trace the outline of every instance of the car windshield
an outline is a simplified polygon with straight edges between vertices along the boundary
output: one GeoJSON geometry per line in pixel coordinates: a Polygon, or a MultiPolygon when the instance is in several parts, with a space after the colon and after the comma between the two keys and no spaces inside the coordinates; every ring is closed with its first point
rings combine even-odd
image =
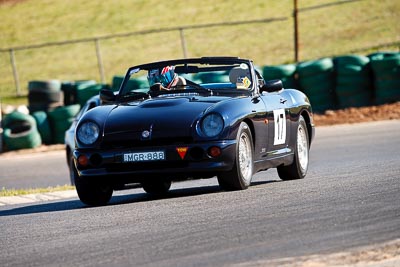
{"type": "Polygon", "coordinates": [[[208,61],[201,59],[195,60],[178,60],[161,62],[142,65],[130,68],[121,88],[119,94],[120,99],[141,98],[148,93],[154,96],[176,95],[205,94],[222,94],[226,95],[233,94],[248,94],[253,88],[253,82],[250,62],[242,60],[212,61],[208,61]]]}

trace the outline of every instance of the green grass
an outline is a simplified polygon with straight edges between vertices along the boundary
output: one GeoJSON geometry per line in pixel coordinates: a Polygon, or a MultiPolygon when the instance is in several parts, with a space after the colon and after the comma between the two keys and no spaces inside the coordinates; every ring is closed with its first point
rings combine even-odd
{"type": "Polygon", "coordinates": [[[8,95],[10,96],[0,97],[0,104],[4,103],[8,103],[8,104],[12,103],[14,105],[26,105],[28,104],[28,100],[26,96],[18,96],[8,95]]]}
{"type": "Polygon", "coordinates": [[[64,186],[49,187],[45,188],[25,189],[7,189],[3,187],[0,191],[0,197],[13,196],[25,195],[30,194],[34,194],[47,193],[59,191],[71,190],[75,190],[75,186],[66,185],[62,185],[64,186]]]}
{"type": "MultiPolygon", "coordinates": [[[[100,36],[112,34],[181,26],[249,20],[279,17],[289,17],[287,21],[264,24],[253,24],[188,30],[184,32],[189,57],[227,55],[253,59],[257,65],[272,65],[294,62],[293,22],[292,17],[293,0],[254,0],[250,1],[216,0],[189,1],[173,0],[161,2],[157,0],[139,0],[133,1],[117,0],[111,1],[49,0],[1,1],[0,2],[0,48],[29,45],[100,36]]],[[[300,60],[307,60],[350,53],[354,51],[385,43],[399,41],[400,24],[397,20],[400,16],[400,1],[386,0],[365,0],[299,13],[300,37],[300,60]]],[[[23,96],[27,94],[27,85],[30,80],[43,80],[52,79],[69,80],[94,79],[100,82],[94,43],[82,43],[18,51],[14,52],[23,96]]],[[[129,66],[155,60],[183,57],[179,31],[133,36],[100,41],[100,45],[106,77],[106,82],[110,83],[113,76],[123,74],[129,66]]],[[[9,52],[1,52],[0,57],[0,96],[5,104],[12,101],[9,97],[16,94],[9,52]]],[[[334,2],[339,0],[303,0],[298,3],[300,8],[334,2]]],[[[383,48],[398,51],[397,46],[383,48]]],[[[363,50],[363,55],[374,50],[363,50]]]]}

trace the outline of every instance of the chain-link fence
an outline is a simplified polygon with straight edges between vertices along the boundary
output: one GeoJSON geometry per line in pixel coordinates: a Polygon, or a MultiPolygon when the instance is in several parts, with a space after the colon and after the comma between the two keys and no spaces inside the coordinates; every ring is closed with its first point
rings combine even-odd
{"type": "MultiPolygon", "coordinates": [[[[255,59],[256,64],[278,64],[298,61],[326,56],[348,53],[362,53],[386,48],[395,49],[400,47],[400,42],[396,36],[391,39],[378,38],[372,43],[334,36],[322,31],[317,34],[328,36],[324,43],[315,43],[316,39],[310,30],[321,25],[312,25],[314,12],[324,12],[317,16],[333,12],[347,12],[354,7],[342,7],[362,0],[356,0],[338,1],[305,8],[297,8],[297,1],[294,0],[292,16],[287,16],[240,21],[235,21],[163,28],[113,34],[95,37],[6,48],[0,48],[0,61],[6,63],[0,69],[0,95],[10,95],[14,91],[17,96],[26,95],[26,85],[29,80],[46,79],[55,78],[65,80],[94,79],[105,83],[110,80],[113,75],[120,74],[128,67],[137,63],[141,63],[152,60],[164,59],[166,54],[170,57],[191,57],[217,55],[239,56],[255,59]],[[333,51],[329,42],[343,43],[339,49],[333,51]],[[148,54],[142,53],[143,47],[150,48],[154,53],[148,54]],[[223,36],[223,45],[215,40],[223,36]],[[269,34],[274,31],[273,37],[269,34]],[[43,77],[45,72],[47,77],[43,77]]],[[[328,19],[327,24],[336,22],[328,19]]],[[[341,28],[345,25],[336,25],[341,28]]]]}

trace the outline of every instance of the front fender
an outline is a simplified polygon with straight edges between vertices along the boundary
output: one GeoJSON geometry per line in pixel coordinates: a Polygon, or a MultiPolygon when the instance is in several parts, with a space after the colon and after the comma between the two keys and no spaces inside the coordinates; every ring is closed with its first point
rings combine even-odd
{"type": "MultiPolygon", "coordinates": [[[[225,123],[223,132],[218,136],[214,139],[224,139],[231,140],[236,139],[237,133],[239,126],[242,121],[248,121],[249,124],[253,122],[261,113],[265,113],[265,108],[264,103],[257,98],[253,99],[250,97],[237,97],[239,98],[234,98],[224,101],[222,101],[214,105],[207,109],[202,118],[211,113],[219,113],[223,118],[225,123]]],[[[201,123],[201,117],[198,122],[201,123]]]]}
{"type": "Polygon", "coordinates": [[[74,140],[75,138],[75,147],[78,148],[90,148],[97,147],[97,145],[102,142],[101,141],[104,135],[104,126],[109,114],[116,106],[117,105],[106,105],[102,106],[99,106],[92,109],[86,112],[81,118],[77,124],[75,131],[74,140]],[[77,131],[82,124],[83,123],[88,122],[86,121],[91,121],[96,123],[99,126],[100,130],[100,135],[98,139],[95,143],[91,145],[87,145],[83,144],[78,140],[76,135],[77,131]]]}

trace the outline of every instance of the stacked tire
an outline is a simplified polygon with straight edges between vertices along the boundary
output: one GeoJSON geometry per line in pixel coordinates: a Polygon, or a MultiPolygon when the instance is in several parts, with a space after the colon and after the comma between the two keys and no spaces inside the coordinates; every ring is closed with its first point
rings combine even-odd
{"type": "Polygon", "coordinates": [[[44,111],[46,112],[62,104],[62,99],[61,82],[58,80],[50,80],[46,81],[30,81],[28,84],[28,106],[30,113],[37,111],[44,111]]]}
{"type": "Polygon", "coordinates": [[[266,81],[270,80],[279,79],[282,81],[284,89],[285,88],[298,88],[298,87],[296,79],[296,65],[294,64],[284,64],[286,65],[264,66],[262,69],[263,76],[266,81]]]}
{"type": "Polygon", "coordinates": [[[84,106],[87,101],[88,100],[93,96],[98,95],[101,89],[110,89],[110,87],[106,84],[90,84],[85,83],[77,85],[76,90],[77,88],[76,96],[76,100],[75,104],[79,104],[80,106],[84,106]]]}
{"type": "Polygon", "coordinates": [[[53,143],[53,137],[51,128],[47,113],[43,111],[36,111],[31,114],[34,119],[35,119],[38,131],[39,131],[42,141],[43,144],[47,144],[48,145],[53,143]]]}
{"type": "Polygon", "coordinates": [[[372,102],[372,83],[370,63],[369,57],[353,55],[348,55],[346,56],[336,57],[334,60],[336,71],[336,86],[335,90],[339,108],[369,106],[372,102]]]}
{"type": "MultiPolygon", "coordinates": [[[[130,90],[145,89],[145,91],[147,91],[149,87],[149,84],[146,76],[142,76],[144,77],[139,77],[132,79],[129,80],[127,86],[129,89],[130,90]]],[[[114,76],[112,80],[111,89],[111,90],[116,91],[118,91],[119,90],[124,78],[124,76],[114,76]]]]}
{"type": "Polygon", "coordinates": [[[35,119],[31,116],[18,111],[14,111],[5,117],[2,123],[4,129],[3,136],[4,143],[7,150],[16,150],[30,148],[34,148],[40,146],[42,142],[40,134],[38,131],[35,119]]]}
{"type": "Polygon", "coordinates": [[[53,138],[53,143],[58,144],[63,144],[65,140],[65,133],[73,122],[74,118],[80,110],[80,105],[78,104],[73,105],[58,107],[48,113],[48,117],[50,125],[53,138]]]}
{"type": "Polygon", "coordinates": [[[400,101],[400,53],[392,52],[386,53],[378,53],[369,55],[374,76],[375,100],[375,104],[381,104],[393,102],[400,101]]]}
{"type": "Polygon", "coordinates": [[[298,64],[296,69],[298,74],[300,89],[308,96],[313,107],[313,110],[317,112],[322,112],[329,109],[334,109],[336,105],[336,98],[334,93],[335,87],[334,65],[332,58],[324,58],[318,60],[303,62],[298,64]]]}
{"type": "Polygon", "coordinates": [[[200,82],[202,83],[219,83],[230,82],[227,73],[223,71],[219,72],[221,73],[216,72],[204,73],[200,73],[194,76],[194,79],[202,81],[200,82]]]}
{"type": "Polygon", "coordinates": [[[112,80],[111,86],[111,90],[113,91],[117,91],[119,90],[124,78],[124,76],[121,76],[115,75],[112,80]]]}
{"type": "Polygon", "coordinates": [[[72,105],[78,103],[78,98],[77,94],[78,88],[91,86],[96,84],[96,80],[80,80],[76,81],[67,81],[63,82],[61,86],[61,90],[63,91],[64,97],[64,105],[72,105]]]}

